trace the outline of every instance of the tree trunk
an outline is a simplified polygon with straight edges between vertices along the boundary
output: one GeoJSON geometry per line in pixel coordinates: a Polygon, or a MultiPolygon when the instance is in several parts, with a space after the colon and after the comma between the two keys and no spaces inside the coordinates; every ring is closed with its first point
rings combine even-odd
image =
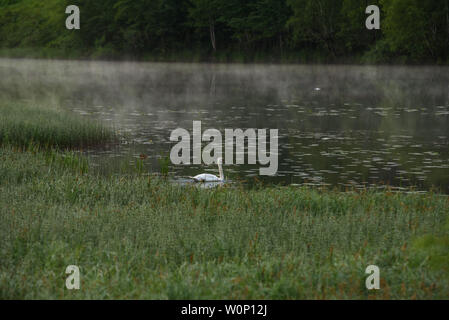
{"type": "Polygon", "coordinates": [[[280,50],[280,54],[282,57],[283,49],[283,44],[282,37],[282,33],[279,33],[279,42],[280,50]]]}
{"type": "Polygon", "coordinates": [[[215,36],[214,21],[212,20],[210,20],[210,38],[212,47],[214,52],[216,51],[216,43],[215,36]]]}

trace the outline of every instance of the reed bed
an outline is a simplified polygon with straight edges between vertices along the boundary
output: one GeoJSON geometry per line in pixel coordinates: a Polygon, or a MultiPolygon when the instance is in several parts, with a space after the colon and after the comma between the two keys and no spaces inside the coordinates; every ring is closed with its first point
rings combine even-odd
{"type": "Polygon", "coordinates": [[[45,107],[37,105],[32,105],[21,102],[9,102],[0,102],[0,145],[10,145],[28,148],[28,147],[37,145],[43,148],[52,148],[65,149],[80,148],[102,144],[109,142],[114,141],[115,137],[113,131],[99,123],[64,110],[58,109],[55,107],[45,107]]]}

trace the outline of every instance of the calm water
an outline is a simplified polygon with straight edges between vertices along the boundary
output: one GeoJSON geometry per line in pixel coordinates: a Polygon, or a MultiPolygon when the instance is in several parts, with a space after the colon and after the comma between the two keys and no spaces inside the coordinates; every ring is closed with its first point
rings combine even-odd
{"type": "MultiPolygon", "coordinates": [[[[429,190],[433,185],[449,194],[449,67],[336,66],[175,64],[39,61],[2,59],[0,63],[0,98],[56,103],[86,117],[99,119],[110,124],[125,137],[120,145],[85,151],[99,171],[120,170],[120,164],[143,154],[149,157],[144,160],[146,170],[159,172],[159,158],[167,156],[174,143],[169,141],[171,131],[179,127],[192,131],[192,121],[201,119],[203,131],[212,127],[224,133],[225,128],[256,128],[279,129],[279,173],[273,177],[259,177],[259,165],[241,165],[225,166],[225,175],[233,180],[253,181],[256,177],[268,183],[301,184],[321,184],[346,187],[381,186],[386,184],[399,187],[415,186],[420,190],[429,190]]],[[[204,172],[217,173],[214,166],[170,165],[170,171],[175,179],[204,172]]]]}

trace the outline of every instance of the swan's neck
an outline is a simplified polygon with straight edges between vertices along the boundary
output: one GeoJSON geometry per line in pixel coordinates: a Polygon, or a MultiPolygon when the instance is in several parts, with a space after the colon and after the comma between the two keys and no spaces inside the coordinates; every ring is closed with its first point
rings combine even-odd
{"type": "Polygon", "coordinates": [[[220,180],[224,180],[224,177],[222,165],[221,163],[218,164],[219,174],[219,178],[220,180]]]}

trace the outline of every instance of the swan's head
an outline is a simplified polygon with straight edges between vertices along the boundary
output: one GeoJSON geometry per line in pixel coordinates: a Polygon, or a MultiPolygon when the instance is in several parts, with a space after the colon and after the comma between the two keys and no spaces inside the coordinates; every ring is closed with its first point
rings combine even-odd
{"type": "Polygon", "coordinates": [[[223,160],[220,156],[217,160],[217,164],[220,165],[224,164],[223,163],[223,160]]]}

